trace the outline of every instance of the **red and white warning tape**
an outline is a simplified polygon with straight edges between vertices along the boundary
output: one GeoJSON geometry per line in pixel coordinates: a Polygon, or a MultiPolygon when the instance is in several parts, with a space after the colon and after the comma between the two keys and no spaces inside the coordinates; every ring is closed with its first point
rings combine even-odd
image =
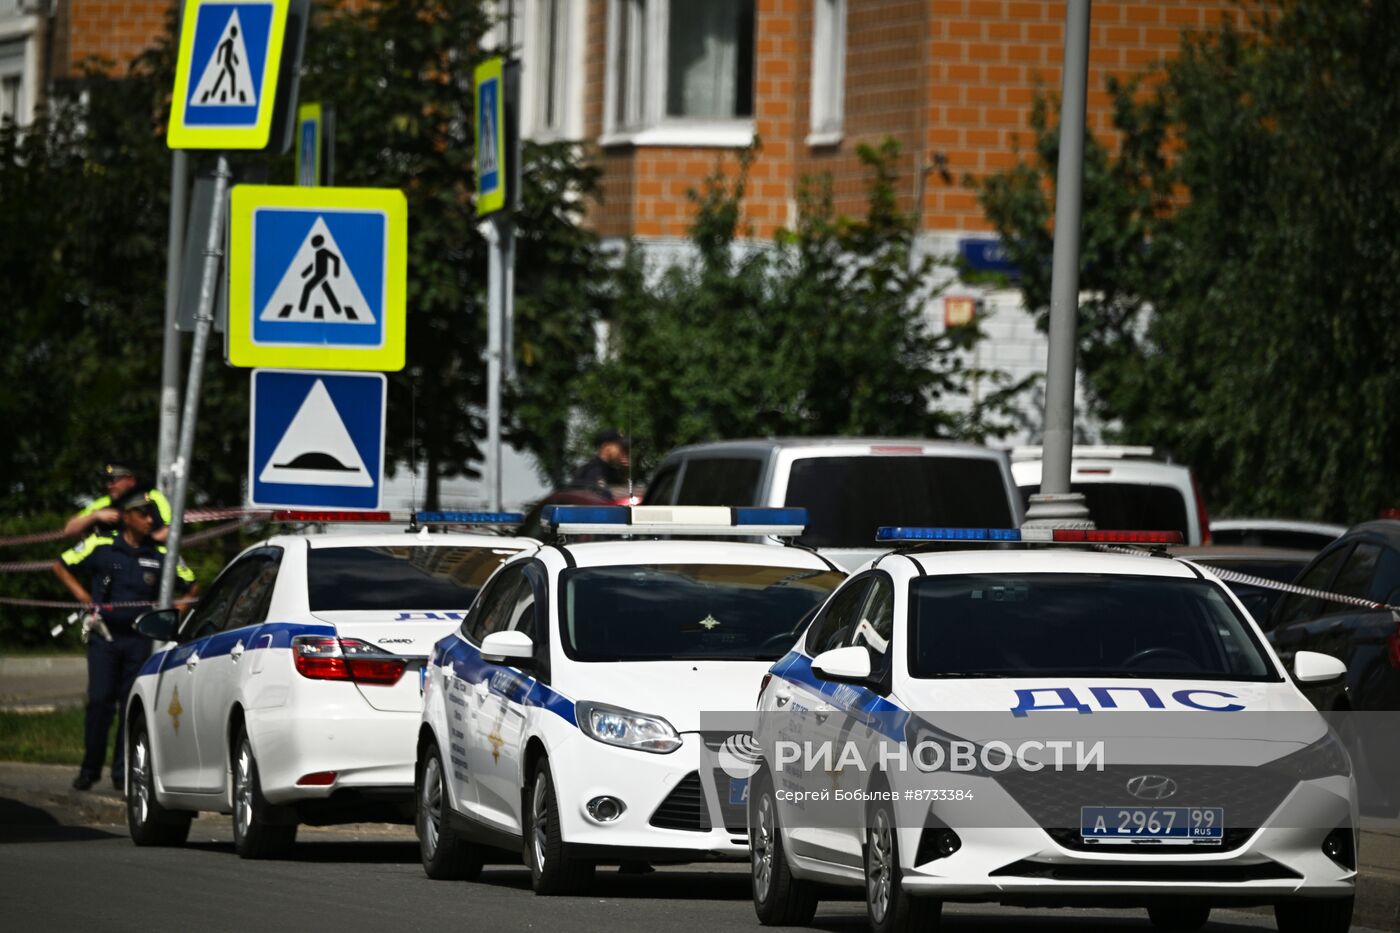
{"type": "MultiPolygon", "coordinates": [[[[254,521],[254,516],[245,515],[241,519],[198,532],[187,536],[184,543],[190,545],[234,533],[254,521]]],[[[53,560],[35,560],[30,561],[0,562],[0,574],[9,573],[45,572],[52,566],[53,560]]]]}
{"type": "MultiPolygon", "coordinates": [[[[238,518],[253,519],[270,517],[271,513],[267,510],[252,509],[240,507],[218,507],[214,508],[191,509],[185,513],[185,523],[197,523],[238,518]]],[[[0,547],[25,545],[65,539],[69,537],[60,530],[55,530],[0,538],[0,547]]]]}

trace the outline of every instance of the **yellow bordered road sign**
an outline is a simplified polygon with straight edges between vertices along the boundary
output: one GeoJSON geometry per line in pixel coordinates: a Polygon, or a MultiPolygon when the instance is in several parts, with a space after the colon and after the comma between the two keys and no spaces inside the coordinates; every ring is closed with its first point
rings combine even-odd
{"type": "Polygon", "coordinates": [[[400,190],[285,186],[235,185],[230,198],[228,363],[243,367],[357,371],[399,371],[405,366],[407,234],[407,202],[400,190]]]}
{"type": "Polygon", "coordinates": [[[319,101],[299,104],[297,116],[295,181],[300,186],[317,186],[321,184],[323,140],[323,130],[322,107],[319,101]]]}
{"type": "Polygon", "coordinates": [[[287,20],[288,0],[188,0],[182,23],[178,62],[167,141],[169,148],[239,150],[266,148],[269,140],[287,20]]]}
{"type": "Polygon", "coordinates": [[[504,115],[504,95],[503,58],[492,57],[474,68],[476,128],[475,148],[476,186],[476,209],[479,216],[502,210],[506,201],[507,172],[504,115]]]}

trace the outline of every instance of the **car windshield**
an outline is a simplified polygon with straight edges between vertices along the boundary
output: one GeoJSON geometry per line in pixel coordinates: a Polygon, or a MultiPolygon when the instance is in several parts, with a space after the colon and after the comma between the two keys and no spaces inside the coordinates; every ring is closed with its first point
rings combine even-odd
{"type": "Polygon", "coordinates": [[[650,564],[574,569],[563,574],[561,623],[566,654],[579,661],[644,661],[717,659],[774,661],[791,647],[805,618],[845,577],[839,572],[799,568],[746,565],[650,564]]]}
{"type": "Polygon", "coordinates": [[[799,458],[792,463],[785,505],[808,508],[809,522],[799,541],[810,547],[874,547],[877,528],[883,525],[910,525],[1007,528],[1016,525],[1001,465],[994,459],[952,456],[854,456],[799,458]]]}
{"type": "Polygon", "coordinates": [[[914,678],[1090,676],[1167,679],[1279,680],[1252,631],[1218,587],[1208,581],[1145,576],[1074,574],[927,576],[911,582],[909,665],[914,678]]]}
{"type": "Polygon", "coordinates": [[[308,579],[309,608],[312,612],[354,610],[438,610],[467,609],[486,579],[515,550],[478,547],[446,546],[390,546],[382,547],[319,547],[309,550],[308,579]]]}

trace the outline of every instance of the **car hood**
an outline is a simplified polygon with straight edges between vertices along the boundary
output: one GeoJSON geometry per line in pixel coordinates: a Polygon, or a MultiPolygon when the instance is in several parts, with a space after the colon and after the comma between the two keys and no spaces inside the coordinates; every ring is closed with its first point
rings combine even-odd
{"type": "Polygon", "coordinates": [[[556,677],[553,686],[575,700],[600,702],[637,712],[662,716],[679,732],[696,732],[702,729],[702,716],[708,720],[708,714],[752,710],[764,675],[772,664],[765,661],[697,660],[693,661],[622,662],[595,665],[581,664],[582,671],[569,671],[582,676],[556,677]],[[587,671],[591,667],[598,667],[597,674],[587,671]]]}

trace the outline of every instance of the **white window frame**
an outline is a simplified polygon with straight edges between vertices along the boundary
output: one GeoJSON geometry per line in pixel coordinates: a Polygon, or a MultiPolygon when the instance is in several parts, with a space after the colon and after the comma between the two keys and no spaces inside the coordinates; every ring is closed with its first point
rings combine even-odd
{"type": "Polygon", "coordinates": [[[847,0],[814,0],[812,63],[810,91],[810,131],[805,141],[808,146],[826,146],[838,144],[843,137],[845,80],[847,0]]]}
{"type": "Polygon", "coordinates": [[[536,142],[579,141],[583,136],[584,82],[582,72],[585,54],[587,0],[558,0],[556,26],[559,32],[556,42],[557,51],[553,77],[556,119],[552,125],[546,122],[550,72],[545,59],[548,54],[549,0],[526,0],[523,5],[521,57],[523,70],[520,118],[523,136],[536,142]]]}
{"type": "Polygon", "coordinates": [[[23,59],[19,64],[5,69],[3,77],[19,77],[19,88],[15,124],[21,127],[27,126],[33,122],[36,99],[36,90],[39,86],[39,18],[32,15],[23,15],[0,21],[0,42],[7,43],[23,41],[25,45],[23,59]]]}
{"type": "MultiPolygon", "coordinates": [[[[744,148],[753,144],[755,136],[755,117],[724,119],[671,117],[666,114],[667,48],[670,0],[609,0],[608,19],[604,120],[604,129],[599,145],[666,146],[720,148],[744,148]],[[629,44],[629,57],[626,66],[627,114],[618,114],[619,75],[624,64],[618,60],[624,7],[644,12],[629,44]]],[[[758,101],[756,92],[753,106],[757,111],[758,101]]],[[[757,42],[753,52],[757,59],[757,42]]]]}

